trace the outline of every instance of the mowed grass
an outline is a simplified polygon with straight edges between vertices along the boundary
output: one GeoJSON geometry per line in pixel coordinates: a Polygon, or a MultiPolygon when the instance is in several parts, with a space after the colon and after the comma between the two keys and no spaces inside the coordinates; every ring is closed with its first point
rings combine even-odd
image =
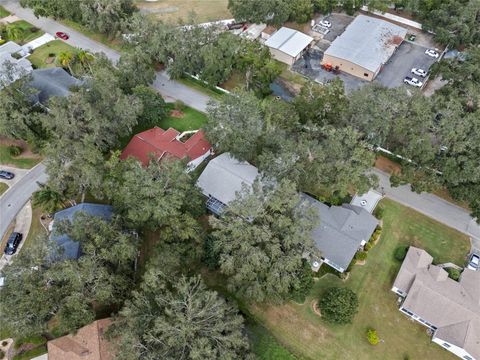
{"type": "Polygon", "coordinates": [[[154,2],[152,2],[137,0],[136,5],[144,12],[148,14],[152,17],[160,20],[172,23],[176,23],[180,20],[187,21],[192,12],[194,12],[198,22],[205,22],[232,18],[232,16],[228,9],[228,0],[161,0],[154,2]]]}
{"type": "Polygon", "coordinates": [[[118,51],[122,50],[121,40],[115,39],[110,38],[108,35],[92,31],[83,25],[76,22],[72,20],[66,19],[57,20],[57,21],[77,31],[90,38],[107,46],[118,51]]]}
{"type": "Polygon", "coordinates": [[[183,112],[183,116],[179,117],[167,116],[166,118],[159,121],[158,126],[163,129],[167,129],[171,127],[181,132],[191,130],[196,130],[202,128],[207,121],[206,115],[192,108],[188,107],[184,107],[181,111],[183,112]]]}
{"type": "Polygon", "coordinates": [[[8,146],[4,145],[0,145],[0,165],[8,165],[24,169],[28,169],[33,167],[39,163],[42,159],[40,157],[36,158],[29,158],[19,157],[12,157],[9,152],[8,146]]]}
{"type": "Polygon", "coordinates": [[[27,43],[43,35],[44,33],[43,31],[35,27],[31,24],[24,20],[21,20],[11,23],[18,26],[23,30],[23,34],[21,39],[18,39],[18,43],[22,45],[27,43]]]}
{"type": "Polygon", "coordinates": [[[10,12],[6,10],[3,6],[0,5],[0,18],[2,18],[6,17],[10,15],[10,12]]]}
{"type": "Polygon", "coordinates": [[[42,68],[55,67],[56,65],[55,60],[51,63],[45,63],[50,54],[55,54],[56,57],[62,52],[71,52],[74,54],[79,50],[69,45],[61,40],[55,40],[48,43],[37,48],[33,52],[28,58],[33,65],[37,68],[42,68]]]}
{"type": "Polygon", "coordinates": [[[0,195],[1,195],[7,191],[9,187],[6,183],[1,182],[0,185],[0,195]]]}
{"type": "Polygon", "coordinates": [[[259,305],[250,307],[251,312],[276,338],[280,343],[297,356],[308,359],[380,360],[389,359],[420,359],[453,360],[457,357],[432,342],[424,327],[417,323],[409,320],[399,312],[395,295],[390,289],[401,265],[393,256],[395,249],[401,245],[412,245],[420,247],[431,253],[436,263],[450,261],[462,266],[470,247],[469,239],[464,235],[393,201],[385,199],[380,205],[384,207],[383,232],[380,241],[369,251],[366,265],[354,267],[348,280],[344,282],[332,274],[327,274],[316,282],[313,290],[303,305],[291,303],[281,306],[271,306],[259,305]],[[312,302],[321,296],[322,292],[332,286],[346,286],[356,292],[359,298],[359,311],[351,325],[332,325],[325,322],[312,311],[312,302]],[[370,345],[366,338],[366,332],[369,327],[376,328],[381,341],[377,346],[370,345]]]}

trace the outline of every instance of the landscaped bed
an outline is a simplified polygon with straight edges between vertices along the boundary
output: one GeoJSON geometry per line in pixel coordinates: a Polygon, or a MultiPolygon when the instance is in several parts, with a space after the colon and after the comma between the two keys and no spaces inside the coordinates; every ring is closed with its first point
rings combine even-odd
{"type": "Polygon", "coordinates": [[[316,282],[313,290],[303,305],[291,303],[283,306],[253,306],[250,311],[261,323],[265,325],[278,340],[296,355],[309,359],[419,359],[424,358],[441,360],[446,359],[456,359],[453,355],[432,342],[426,328],[409,320],[399,312],[395,294],[390,290],[401,264],[394,257],[395,249],[400,246],[413,245],[424,249],[432,255],[435,263],[452,262],[462,266],[471,244],[466,236],[410,209],[385,198],[380,204],[384,209],[382,239],[369,251],[365,266],[354,266],[348,279],[344,282],[338,277],[329,273],[316,282]],[[347,286],[357,293],[359,300],[359,311],[351,325],[331,325],[323,321],[313,310],[312,303],[328,288],[334,286],[347,286]],[[380,341],[378,345],[373,346],[368,343],[365,333],[369,327],[377,330],[380,341]]]}
{"type": "Polygon", "coordinates": [[[26,154],[22,154],[18,156],[12,156],[9,149],[9,145],[0,145],[0,165],[9,165],[15,167],[26,169],[32,168],[39,163],[43,159],[39,156],[30,157],[26,154]]]}
{"type": "Polygon", "coordinates": [[[10,25],[14,26],[18,26],[22,31],[21,36],[17,39],[8,39],[6,40],[11,40],[16,42],[21,45],[23,45],[43,35],[44,33],[43,31],[31,24],[24,20],[20,20],[12,23],[10,25]]]}

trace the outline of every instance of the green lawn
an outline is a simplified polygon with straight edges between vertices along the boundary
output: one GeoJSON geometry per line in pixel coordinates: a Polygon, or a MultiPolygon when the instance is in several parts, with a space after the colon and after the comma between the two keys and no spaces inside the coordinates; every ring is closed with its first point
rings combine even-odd
{"type": "Polygon", "coordinates": [[[6,10],[3,6],[0,5],[0,18],[2,18],[6,17],[10,15],[10,12],[6,10]]]}
{"type": "Polygon", "coordinates": [[[0,195],[1,195],[9,189],[7,188],[9,188],[7,184],[2,182],[1,184],[0,182],[0,195]]]}
{"type": "Polygon", "coordinates": [[[0,145],[0,165],[8,165],[20,168],[27,169],[31,168],[39,163],[43,159],[39,158],[32,158],[12,157],[9,152],[8,146],[4,145],[0,145]]]}
{"type": "Polygon", "coordinates": [[[172,127],[181,132],[189,130],[196,130],[202,128],[205,123],[206,123],[207,119],[206,115],[194,109],[188,107],[184,107],[182,111],[184,115],[180,118],[169,116],[166,118],[159,121],[158,126],[163,129],[167,129],[172,127]]]}
{"type": "Polygon", "coordinates": [[[47,64],[46,61],[49,56],[49,54],[53,54],[57,55],[62,52],[70,52],[75,53],[79,50],[71,46],[60,40],[54,40],[34,50],[32,54],[28,58],[31,62],[34,67],[39,68],[55,67],[56,65],[55,61],[47,64]]]}
{"type": "Polygon", "coordinates": [[[43,35],[44,33],[43,31],[31,24],[24,20],[21,20],[11,23],[18,26],[23,30],[23,35],[21,39],[15,40],[17,42],[22,45],[27,43],[43,35]]]}
{"type": "Polygon", "coordinates": [[[121,40],[111,39],[106,35],[94,32],[88,29],[84,26],[74,21],[67,19],[58,19],[57,21],[79,32],[88,37],[109,47],[118,51],[122,50],[121,40]]]}
{"type": "Polygon", "coordinates": [[[421,359],[452,360],[457,358],[432,342],[426,332],[426,328],[409,320],[398,311],[395,295],[390,289],[401,264],[393,258],[394,250],[400,245],[414,245],[429,251],[436,263],[448,261],[463,265],[470,246],[468,238],[464,235],[410,209],[390,200],[383,200],[381,204],[384,208],[382,239],[370,250],[365,266],[354,266],[348,280],[344,282],[334,275],[327,274],[317,281],[310,295],[302,306],[292,303],[281,306],[251,306],[250,310],[257,320],[267,327],[277,340],[294,354],[309,359],[338,359],[351,360],[363,359],[367,360],[400,359],[421,359]],[[347,286],[358,294],[360,303],[359,311],[351,325],[331,325],[324,322],[313,311],[311,305],[314,300],[319,298],[322,292],[330,286],[347,286]],[[370,345],[366,339],[366,330],[370,327],[376,328],[381,341],[377,346],[370,345]]]}
{"type": "Polygon", "coordinates": [[[219,100],[223,97],[224,93],[221,92],[221,90],[214,90],[206,85],[195,79],[188,77],[184,77],[186,78],[177,79],[177,81],[206,95],[212,98],[219,100]]]}

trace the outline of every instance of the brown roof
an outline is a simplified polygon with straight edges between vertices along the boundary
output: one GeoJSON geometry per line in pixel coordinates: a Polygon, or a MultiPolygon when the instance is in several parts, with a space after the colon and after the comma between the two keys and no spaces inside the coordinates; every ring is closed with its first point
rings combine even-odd
{"type": "Polygon", "coordinates": [[[411,246],[393,285],[407,294],[402,306],[438,328],[434,336],[458,346],[464,349],[475,358],[480,358],[480,271],[464,270],[458,282],[450,278],[444,269],[432,264],[432,257],[425,251],[411,246]]]}
{"type": "Polygon", "coordinates": [[[82,328],[74,335],[67,335],[48,342],[48,360],[113,360],[114,356],[112,345],[104,338],[104,334],[108,327],[112,322],[109,318],[98,320],[82,328]]]}

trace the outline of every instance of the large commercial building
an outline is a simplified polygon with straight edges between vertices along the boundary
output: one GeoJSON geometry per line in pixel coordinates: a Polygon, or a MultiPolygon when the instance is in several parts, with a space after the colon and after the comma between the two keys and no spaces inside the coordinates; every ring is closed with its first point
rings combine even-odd
{"type": "Polygon", "coordinates": [[[339,70],[369,81],[372,81],[377,75],[403,41],[408,31],[401,27],[383,20],[362,15],[358,15],[354,20],[346,29],[330,46],[325,52],[322,61],[323,65],[329,64],[334,68],[338,67],[339,70]]]}

